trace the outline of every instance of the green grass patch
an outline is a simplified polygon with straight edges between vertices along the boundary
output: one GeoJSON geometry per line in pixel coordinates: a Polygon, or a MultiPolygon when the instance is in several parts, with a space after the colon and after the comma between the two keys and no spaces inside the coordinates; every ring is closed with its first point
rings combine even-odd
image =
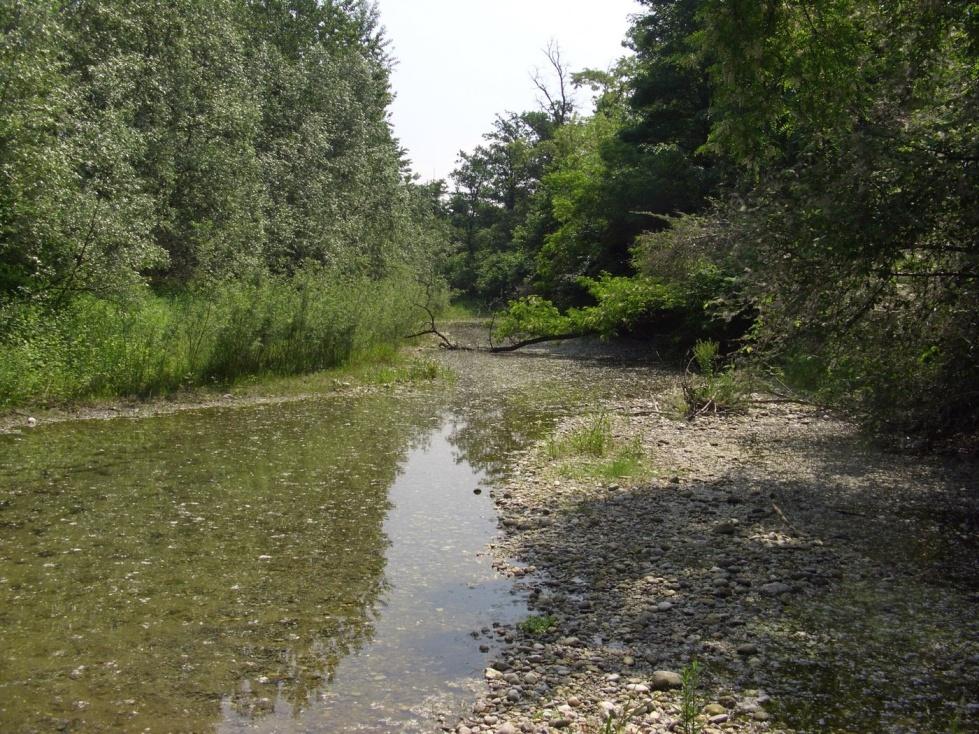
{"type": "Polygon", "coordinates": [[[553,437],[547,441],[547,454],[552,459],[559,459],[583,456],[598,458],[606,456],[613,443],[611,426],[611,422],[607,415],[599,414],[591,419],[588,423],[562,436],[553,437]]]}
{"type": "Polygon", "coordinates": [[[638,438],[624,441],[615,438],[611,419],[605,414],[598,414],[583,425],[563,435],[553,436],[545,443],[545,454],[553,463],[553,469],[560,476],[573,479],[593,479],[605,481],[626,480],[638,480],[654,475],[654,470],[638,438]]]}
{"type": "Polygon", "coordinates": [[[556,626],[557,622],[556,618],[551,615],[535,615],[529,617],[518,624],[518,627],[527,634],[536,635],[542,635],[556,626]]]}
{"type": "Polygon", "coordinates": [[[487,317],[491,313],[486,305],[475,299],[467,298],[456,298],[437,315],[440,321],[465,321],[487,317]]]}

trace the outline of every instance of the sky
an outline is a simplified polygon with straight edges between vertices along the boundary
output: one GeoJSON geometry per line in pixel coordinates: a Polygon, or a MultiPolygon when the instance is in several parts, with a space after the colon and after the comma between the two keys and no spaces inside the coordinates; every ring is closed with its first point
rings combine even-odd
{"type": "MultiPolygon", "coordinates": [[[[479,144],[498,113],[536,109],[538,94],[529,76],[538,68],[544,73],[547,63],[543,50],[552,39],[558,43],[564,63],[572,72],[584,68],[607,68],[628,51],[622,47],[628,25],[628,16],[641,8],[635,0],[378,0],[381,17],[397,63],[391,80],[396,96],[390,112],[395,133],[421,179],[448,178],[460,150],[470,150],[479,144]]],[[[579,97],[585,108],[589,102],[587,90],[579,97]]]]}

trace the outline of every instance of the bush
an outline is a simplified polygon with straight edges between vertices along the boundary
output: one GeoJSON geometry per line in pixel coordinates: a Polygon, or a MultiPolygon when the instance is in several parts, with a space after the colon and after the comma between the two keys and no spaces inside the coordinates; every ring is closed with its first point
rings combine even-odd
{"type": "Polygon", "coordinates": [[[689,419],[707,413],[735,412],[743,409],[749,386],[743,376],[731,366],[722,369],[718,342],[701,340],[694,345],[692,362],[697,364],[699,375],[692,375],[689,370],[681,383],[684,413],[689,419]]]}
{"type": "Polygon", "coordinates": [[[338,366],[377,347],[398,342],[416,316],[411,305],[419,288],[406,278],[392,277],[380,281],[363,278],[340,278],[321,269],[310,269],[290,278],[265,276],[246,282],[225,282],[206,294],[203,290],[167,297],[143,293],[125,301],[110,301],[88,296],[78,297],[60,312],[47,312],[36,306],[17,304],[7,306],[0,313],[0,406],[13,406],[29,402],[123,395],[155,396],[186,386],[213,383],[229,384],[246,375],[290,375],[338,366]]]}

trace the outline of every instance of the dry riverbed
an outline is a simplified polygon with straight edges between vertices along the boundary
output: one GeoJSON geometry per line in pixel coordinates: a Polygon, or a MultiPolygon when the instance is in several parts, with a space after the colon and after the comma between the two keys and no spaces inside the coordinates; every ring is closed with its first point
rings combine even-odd
{"type": "MultiPolygon", "coordinates": [[[[487,662],[485,692],[462,720],[445,720],[446,732],[519,732],[935,732],[979,730],[979,646],[976,465],[888,453],[866,444],[851,426],[817,410],[797,405],[757,403],[745,414],[678,421],[664,406],[673,378],[656,369],[631,368],[634,388],[594,399],[584,415],[568,415],[553,436],[517,456],[510,476],[493,492],[503,533],[492,550],[500,571],[516,576],[529,593],[533,617],[521,626],[480,630],[478,638],[504,638],[505,651],[487,662]],[[640,447],[646,463],[638,478],[598,478],[554,456],[562,438],[591,430],[606,415],[614,446],[640,447]],[[681,675],[696,660],[700,670],[698,686],[681,687],[681,675]]],[[[536,374],[574,369],[561,351],[539,350],[536,374]]],[[[506,360],[492,369],[505,376],[506,360]]]]}

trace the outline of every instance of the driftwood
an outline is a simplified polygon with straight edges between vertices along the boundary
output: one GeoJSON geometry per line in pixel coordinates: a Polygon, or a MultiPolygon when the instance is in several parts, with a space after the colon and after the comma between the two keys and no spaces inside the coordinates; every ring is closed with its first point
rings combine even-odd
{"type": "Polygon", "coordinates": [[[454,342],[436,327],[435,314],[428,305],[416,304],[414,305],[425,312],[428,318],[428,328],[403,337],[409,339],[427,335],[436,336],[440,341],[439,348],[455,351],[481,352],[488,353],[504,353],[516,351],[522,348],[544,342],[564,340],[581,336],[581,334],[572,333],[544,336],[538,336],[501,345],[491,343],[487,347],[461,345],[454,342]]]}

